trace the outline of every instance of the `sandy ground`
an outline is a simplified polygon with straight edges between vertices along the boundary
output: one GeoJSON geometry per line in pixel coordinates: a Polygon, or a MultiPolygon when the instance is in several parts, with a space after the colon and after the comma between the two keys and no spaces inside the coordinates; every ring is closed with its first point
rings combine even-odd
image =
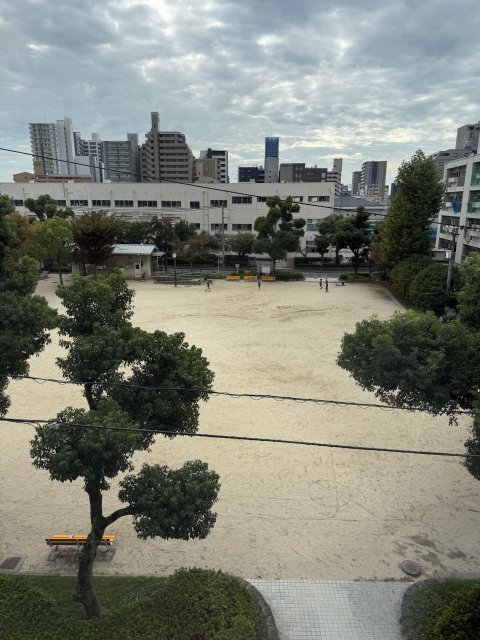
{"type": "MultiPolygon", "coordinates": [[[[399,562],[407,558],[419,562],[428,576],[454,571],[480,570],[480,560],[476,554],[480,521],[479,484],[453,459],[321,449],[310,447],[181,438],[170,441],[159,438],[151,453],[139,455],[134,462],[148,461],[176,466],[193,457],[204,460],[221,475],[217,525],[206,541],[138,541],[129,518],[120,519],[109,531],[119,536],[114,558],[100,552],[96,571],[105,574],[167,574],[181,566],[197,566],[223,569],[245,577],[273,579],[311,579],[402,578],[399,562]]],[[[314,283],[265,283],[259,292],[255,283],[217,282],[207,294],[202,287],[172,287],[145,282],[136,284],[134,322],[148,330],[184,331],[189,342],[202,348],[216,374],[215,389],[375,402],[372,395],[362,392],[348,375],[334,364],[343,333],[354,329],[356,321],[374,314],[387,319],[399,306],[384,290],[366,285],[333,287],[326,294],[314,283]]],[[[379,446],[462,451],[469,421],[452,428],[446,419],[397,411],[321,406],[264,400],[213,398],[202,406],[200,431],[379,446]]],[[[2,423],[0,433],[1,468],[0,557],[19,553],[27,556],[22,572],[74,572],[77,553],[71,548],[52,561],[43,538],[52,533],[86,533],[88,521],[87,500],[80,483],[62,484],[50,481],[46,473],[32,468],[28,447],[34,428],[2,423]]],[[[12,404],[9,416],[50,418],[67,405],[85,406],[79,388],[18,380],[10,385],[12,404]]],[[[32,376],[60,377],[53,359],[60,353],[55,336],[51,345],[30,363],[32,376]]],[[[55,277],[39,284],[39,292],[56,306],[55,277]]],[[[116,482],[105,499],[105,511],[117,507],[116,482]]]]}

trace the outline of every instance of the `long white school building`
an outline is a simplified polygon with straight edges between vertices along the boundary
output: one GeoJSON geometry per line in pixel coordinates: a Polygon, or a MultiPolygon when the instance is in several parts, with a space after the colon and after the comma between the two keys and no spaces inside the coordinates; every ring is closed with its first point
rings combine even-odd
{"type": "Polygon", "coordinates": [[[220,231],[222,222],[222,204],[224,208],[224,223],[225,233],[253,231],[255,219],[267,213],[266,198],[278,194],[282,199],[290,195],[300,204],[300,212],[294,216],[306,218],[307,224],[301,243],[303,248],[313,249],[317,222],[334,212],[335,184],[323,182],[317,183],[282,183],[268,184],[246,183],[224,184],[219,183],[198,185],[159,183],[42,183],[28,182],[24,183],[0,183],[0,193],[8,195],[19,212],[29,214],[23,203],[28,198],[36,198],[43,194],[48,194],[56,201],[59,208],[70,207],[80,214],[85,211],[96,210],[109,210],[128,220],[148,220],[154,215],[171,218],[173,222],[185,220],[196,225],[197,229],[211,232],[220,231]]]}

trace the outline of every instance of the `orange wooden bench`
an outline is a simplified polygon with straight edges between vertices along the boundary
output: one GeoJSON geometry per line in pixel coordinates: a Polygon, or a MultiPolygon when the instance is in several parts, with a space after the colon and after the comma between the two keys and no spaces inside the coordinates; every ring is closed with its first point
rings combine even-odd
{"type": "MultiPolygon", "coordinates": [[[[74,546],[78,549],[86,543],[87,538],[87,534],[56,534],[46,538],[46,542],[49,547],[54,547],[57,552],[59,546],[74,546]]],[[[110,552],[116,539],[116,535],[105,535],[99,542],[99,546],[105,546],[110,552]]]]}

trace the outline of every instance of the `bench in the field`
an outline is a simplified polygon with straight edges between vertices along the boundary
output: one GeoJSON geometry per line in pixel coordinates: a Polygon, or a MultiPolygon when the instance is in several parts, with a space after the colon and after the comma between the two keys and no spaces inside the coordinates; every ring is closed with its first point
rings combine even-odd
{"type": "MultiPolygon", "coordinates": [[[[87,535],[83,534],[56,534],[46,538],[46,542],[49,547],[54,547],[57,551],[59,546],[74,546],[78,549],[86,543],[87,535]]],[[[105,535],[99,542],[99,546],[105,546],[110,552],[116,539],[116,535],[105,535]]]]}

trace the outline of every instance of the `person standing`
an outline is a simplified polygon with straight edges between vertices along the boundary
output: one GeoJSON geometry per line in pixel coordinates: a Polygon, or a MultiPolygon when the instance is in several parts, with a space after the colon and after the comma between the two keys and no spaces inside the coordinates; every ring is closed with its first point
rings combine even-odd
{"type": "Polygon", "coordinates": [[[261,287],[261,279],[259,276],[257,279],[258,287],[259,291],[261,287]]]}
{"type": "Polygon", "coordinates": [[[328,278],[326,278],[325,281],[325,291],[328,292],[328,278]]]}
{"type": "Polygon", "coordinates": [[[323,278],[321,277],[319,281],[319,286],[321,290],[323,287],[323,278]]]}

